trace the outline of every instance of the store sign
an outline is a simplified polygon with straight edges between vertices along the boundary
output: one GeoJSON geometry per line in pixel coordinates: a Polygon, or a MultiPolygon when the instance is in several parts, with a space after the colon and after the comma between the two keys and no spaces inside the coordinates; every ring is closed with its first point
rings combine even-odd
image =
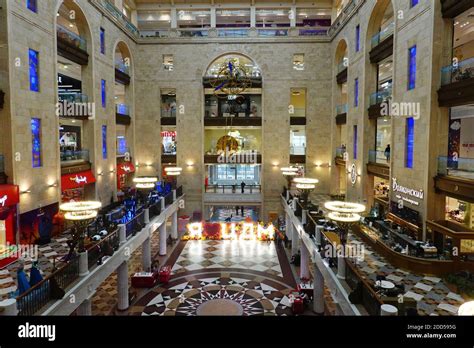
{"type": "Polygon", "coordinates": [[[15,185],[0,185],[0,208],[3,208],[12,206],[19,203],[19,187],[15,185]]]}
{"type": "Polygon", "coordinates": [[[78,184],[84,183],[85,185],[87,182],[87,178],[86,176],[82,176],[76,175],[75,177],[71,177],[70,180],[73,181],[78,184]]]}
{"type": "Polygon", "coordinates": [[[131,167],[129,166],[122,166],[123,171],[129,173],[131,172],[131,167]]]}
{"type": "Polygon", "coordinates": [[[392,191],[395,193],[400,193],[408,196],[403,196],[399,194],[395,196],[398,199],[405,202],[418,206],[419,202],[412,199],[413,198],[420,199],[418,200],[423,200],[424,198],[424,191],[406,187],[399,184],[396,178],[392,178],[392,191]]]}
{"type": "Polygon", "coordinates": [[[237,223],[204,224],[201,222],[187,224],[188,235],[184,239],[199,240],[205,239],[222,240],[273,240],[275,235],[275,229],[272,223],[266,226],[249,222],[237,223]],[[216,225],[220,225],[217,229],[213,228],[216,225]]]}

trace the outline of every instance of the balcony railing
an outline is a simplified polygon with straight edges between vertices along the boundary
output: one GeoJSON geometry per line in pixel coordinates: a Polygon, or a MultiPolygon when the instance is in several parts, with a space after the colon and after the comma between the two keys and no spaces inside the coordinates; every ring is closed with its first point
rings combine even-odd
{"type": "Polygon", "coordinates": [[[178,198],[183,195],[183,187],[182,185],[180,186],[176,189],[176,197],[178,198]]]}
{"type": "Polygon", "coordinates": [[[337,32],[339,28],[343,27],[351,16],[351,14],[356,7],[357,6],[363,2],[363,0],[351,0],[344,8],[337,17],[328,30],[328,35],[333,36],[337,32]]]}
{"type": "Polygon", "coordinates": [[[370,95],[370,105],[376,105],[381,103],[385,101],[392,96],[392,85],[389,85],[388,87],[380,91],[374,93],[370,95]]]}
{"type": "Polygon", "coordinates": [[[16,298],[17,302],[17,307],[19,311],[18,316],[31,316],[38,312],[42,308],[51,300],[55,300],[54,295],[51,290],[51,282],[55,281],[60,288],[65,289],[77,279],[79,278],[79,257],[75,257],[64,266],[51,274],[22,294],[21,294],[16,298]]]}
{"type": "Polygon", "coordinates": [[[452,157],[440,156],[438,159],[438,174],[443,175],[447,175],[466,178],[469,179],[474,179],[474,158],[456,158],[452,157]]]}
{"type": "Polygon", "coordinates": [[[176,108],[170,109],[166,109],[162,108],[161,111],[161,117],[176,117],[176,108]]]}
{"type": "Polygon", "coordinates": [[[127,64],[121,61],[115,63],[115,68],[123,73],[124,73],[130,76],[130,66],[127,64]]]}
{"type": "Polygon", "coordinates": [[[227,37],[234,38],[247,37],[249,36],[249,32],[248,28],[237,28],[235,29],[222,29],[218,30],[218,36],[221,37],[227,37]]]}
{"type": "Polygon", "coordinates": [[[389,163],[390,157],[390,153],[387,160],[387,157],[384,151],[378,150],[369,150],[368,162],[371,163],[380,164],[384,164],[388,165],[389,163]]]}
{"type": "Polygon", "coordinates": [[[336,148],[336,158],[339,158],[344,159],[345,154],[347,151],[345,147],[340,147],[336,148]]]}
{"type": "Polygon", "coordinates": [[[348,104],[340,104],[342,105],[337,105],[336,108],[336,115],[344,114],[347,113],[348,109],[348,104]]]}
{"type": "Polygon", "coordinates": [[[473,57],[442,68],[441,73],[441,85],[446,85],[452,83],[474,78],[474,57],[473,57]]]}
{"type": "Polygon", "coordinates": [[[139,35],[139,31],[135,25],[131,23],[129,19],[109,0],[107,0],[103,2],[103,4],[106,10],[115,18],[123,24],[126,28],[132,32],[137,36],[139,35]]]}
{"type": "Polygon", "coordinates": [[[144,212],[142,211],[143,212],[139,213],[132,219],[125,224],[126,232],[126,237],[127,239],[139,232],[140,232],[143,227],[145,226],[144,219],[144,212]]]}
{"type": "Polygon", "coordinates": [[[129,106],[125,104],[116,104],[116,113],[123,115],[125,115],[129,116],[130,114],[129,106]]]}
{"type": "Polygon", "coordinates": [[[261,37],[275,37],[288,36],[289,30],[287,29],[281,28],[259,28],[258,31],[258,36],[261,37]]]}
{"type": "Polygon", "coordinates": [[[101,257],[105,256],[104,253],[105,250],[110,249],[114,251],[118,249],[120,241],[118,230],[116,230],[111,233],[92,246],[88,251],[88,266],[89,270],[96,265],[101,257]]]}
{"type": "Polygon", "coordinates": [[[347,63],[347,61],[344,61],[344,60],[340,62],[337,67],[337,73],[339,73],[348,68],[347,63]]]}
{"type": "Polygon", "coordinates": [[[371,48],[373,48],[380,44],[382,42],[389,37],[394,33],[395,24],[396,23],[392,22],[383,29],[373,36],[372,35],[371,42],[371,48]]]}
{"type": "Polygon", "coordinates": [[[87,103],[89,99],[88,100],[88,96],[82,93],[78,93],[62,92],[60,91],[58,94],[58,98],[60,102],[77,103],[87,103]]]}
{"type": "Polygon", "coordinates": [[[78,151],[68,150],[62,150],[64,151],[60,151],[60,154],[61,164],[65,164],[69,162],[89,162],[89,150],[82,150],[78,151]]]}
{"type": "Polygon", "coordinates": [[[74,47],[75,47],[82,50],[83,51],[87,52],[87,41],[79,35],[71,31],[60,25],[57,25],[57,35],[58,39],[62,41],[67,42],[69,46],[74,47]]]}
{"type": "Polygon", "coordinates": [[[261,193],[261,185],[246,185],[243,193],[240,184],[235,184],[237,185],[208,185],[204,188],[206,193],[230,194],[250,194],[261,193]]]}
{"type": "Polygon", "coordinates": [[[322,27],[320,28],[300,28],[299,31],[299,36],[327,36],[329,28],[330,27],[322,27]]]}

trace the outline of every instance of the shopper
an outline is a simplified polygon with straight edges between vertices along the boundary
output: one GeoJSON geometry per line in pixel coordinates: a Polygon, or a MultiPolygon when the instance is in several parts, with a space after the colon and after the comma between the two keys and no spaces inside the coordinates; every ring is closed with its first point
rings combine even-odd
{"type": "Polygon", "coordinates": [[[387,144],[387,145],[385,149],[384,154],[388,163],[390,160],[390,153],[391,151],[390,144],[387,144]]]}
{"type": "Polygon", "coordinates": [[[241,184],[241,193],[244,193],[245,187],[246,185],[244,181],[242,181],[241,184]]]}

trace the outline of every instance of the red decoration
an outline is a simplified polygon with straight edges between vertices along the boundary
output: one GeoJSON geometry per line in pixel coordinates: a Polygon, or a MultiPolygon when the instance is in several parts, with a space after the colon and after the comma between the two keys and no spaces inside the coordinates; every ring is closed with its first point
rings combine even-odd
{"type": "Polygon", "coordinates": [[[91,184],[97,182],[91,170],[87,170],[89,171],[84,171],[72,174],[62,175],[61,180],[61,189],[62,191],[66,190],[79,188],[83,187],[88,184],[91,184]]]}

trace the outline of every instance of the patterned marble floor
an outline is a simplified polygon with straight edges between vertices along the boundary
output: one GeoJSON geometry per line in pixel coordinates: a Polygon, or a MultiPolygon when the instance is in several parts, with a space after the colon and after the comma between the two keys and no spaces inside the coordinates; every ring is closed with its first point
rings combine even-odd
{"type": "Polygon", "coordinates": [[[242,241],[193,241],[186,241],[172,268],[172,277],[168,285],[161,284],[150,291],[136,302],[129,310],[130,315],[186,315],[190,316],[199,315],[203,304],[215,300],[227,300],[242,309],[242,315],[292,315],[291,306],[288,296],[296,285],[283,250],[278,253],[274,242],[242,241]]]}
{"type": "Polygon", "coordinates": [[[417,307],[419,315],[456,315],[458,308],[465,300],[458,294],[450,291],[442,279],[437,277],[427,276],[410,273],[404,270],[393,267],[386,259],[379,255],[359,238],[351,233],[347,241],[352,244],[364,244],[364,257],[359,260],[356,265],[361,273],[368,279],[374,283],[377,275],[384,275],[390,281],[396,284],[404,283],[405,289],[404,297],[411,297],[417,301],[417,307]]]}
{"type": "Polygon", "coordinates": [[[202,269],[209,270],[219,268],[233,268],[245,270],[251,270],[263,272],[280,277],[283,277],[275,246],[273,242],[237,241],[193,241],[187,244],[171,270],[175,274],[202,269]]]}

